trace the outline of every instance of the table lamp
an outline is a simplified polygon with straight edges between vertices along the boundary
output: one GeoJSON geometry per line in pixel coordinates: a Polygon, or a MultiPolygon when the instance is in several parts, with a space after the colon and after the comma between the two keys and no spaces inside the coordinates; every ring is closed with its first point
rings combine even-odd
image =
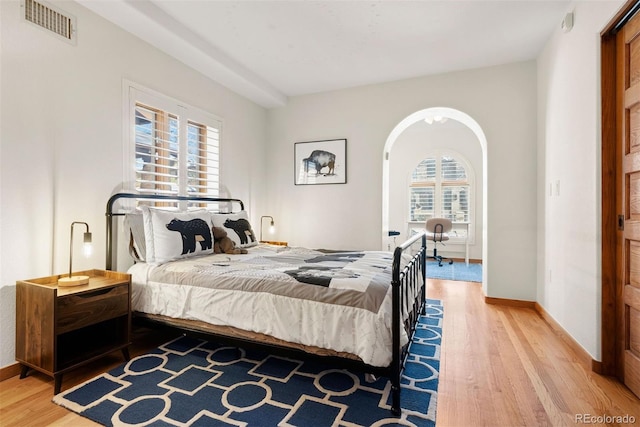
{"type": "Polygon", "coordinates": [[[73,247],[73,230],[75,224],[84,224],[86,228],[86,232],[84,234],[84,246],[83,253],[88,257],[91,253],[91,244],[92,236],[89,230],[89,225],[85,222],[78,222],[74,221],[71,225],[70,242],[69,267],[69,276],[58,278],[58,286],[77,286],[87,284],[89,283],[89,276],[81,275],[73,276],[72,271],[73,247]]]}
{"type": "Polygon", "coordinates": [[[263,216],[261,217],[260,232],[260,241],[263,242],[262,226],[264,217],[265,218],[269,218],[271,219],[270,223],[269,232],[271,234],[273,234],[275,230],[274,220],[272,216],[263,216]]]}

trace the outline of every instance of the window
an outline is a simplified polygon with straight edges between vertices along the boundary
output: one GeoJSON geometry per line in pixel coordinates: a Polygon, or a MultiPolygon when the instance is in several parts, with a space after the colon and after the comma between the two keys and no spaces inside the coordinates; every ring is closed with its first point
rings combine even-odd
{"type": "Polygon", "coordinates": [[[458,156],[447,154],[434,154],[421,161],[412,173],[410,185],[410,222],[417,222],[424,223],[427,219],[437,217],[449,218],[455,223],[461,223],[459,227],[454,224],[454,230],[458,236],[462,237],[466,236],[467,224],[471,222],[471,196],[472,186],[465,160],[458,156]]]}
{"type": "Polygon", "coordinates": [[[133,128],[132,158],[133,164],[130,182],[134,182],[134,189],[143,194],[219,196],[219,152],[221,123],[211,115],[163,96],[135,88],[131,88],[129,101],[133,128]]]}

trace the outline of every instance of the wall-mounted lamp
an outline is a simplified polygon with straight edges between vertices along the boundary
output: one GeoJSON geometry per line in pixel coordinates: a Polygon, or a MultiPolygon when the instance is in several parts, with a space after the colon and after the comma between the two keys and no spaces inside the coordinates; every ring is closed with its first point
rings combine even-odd
{"type": "Polygon", "coordinates": [[[84,222],[77,222],[73,221],[71,225],[70,242],[69,267],[69,273],[68,277],[62,277],[58,279],[58,286],[76,286],[88,284],[89,280],[89,276],[83,275],[73,276],[72,273],[73,245],[73,230],[75,224],[84,224],[86,228],[86,232],[84,234],[84,243],[83,252],[86,257],[91,256],[91,244],[92,236],[89,230],[88,224],[84,222]]]}
{"type": "Polygon", "coordinates": [[[425,122],[431,125],[432,124],[435,122],[438,123],[445,123],[448,119],[449,118],[438,115],[435,115],[433,116],[429,116],[425,118],[425,122]]]}
{"type": "Polygon", "coordinates": [[[275,230],[275,226],[273,217],[271,216],[263,216],[261,217],[260,232],[260,240],[261,242],[265,241],[263,239],[262,229],[263,221],[264,218],[270,218],[270,222],[269,233],[272,234],[273,234],[275,230]]]}

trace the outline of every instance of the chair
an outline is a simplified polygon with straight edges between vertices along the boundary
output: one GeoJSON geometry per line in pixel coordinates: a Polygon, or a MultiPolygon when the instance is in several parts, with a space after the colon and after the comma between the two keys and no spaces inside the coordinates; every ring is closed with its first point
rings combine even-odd
{"type": "Polygon", "coordinates": [[[442,267],[442,261],[447,259],[449,264],[453,264],[453,260],[441,256],[437,254],[437,244],[440,243],[444,245],[443,241],[448,241],[449,237],[447,233],[452,230],[452,223],[450,219],[442,218],[432,218],[427,220],[426,225],[427,236],[428,240],[432,240],[434,244],[433,256],[426,257],[438,261],[438,266],[442,267]]]}

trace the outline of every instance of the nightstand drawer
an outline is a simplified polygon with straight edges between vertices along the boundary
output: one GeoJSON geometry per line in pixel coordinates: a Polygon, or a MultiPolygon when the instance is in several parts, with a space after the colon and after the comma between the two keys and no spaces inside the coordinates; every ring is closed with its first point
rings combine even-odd
{"type": "Polygon", "coordinates": [[[57,298],[57,333],[62,333],[121,316],[129,314],[129,305],[128,284],[94,290],[82,293],[73,294],[57,298]]]}

